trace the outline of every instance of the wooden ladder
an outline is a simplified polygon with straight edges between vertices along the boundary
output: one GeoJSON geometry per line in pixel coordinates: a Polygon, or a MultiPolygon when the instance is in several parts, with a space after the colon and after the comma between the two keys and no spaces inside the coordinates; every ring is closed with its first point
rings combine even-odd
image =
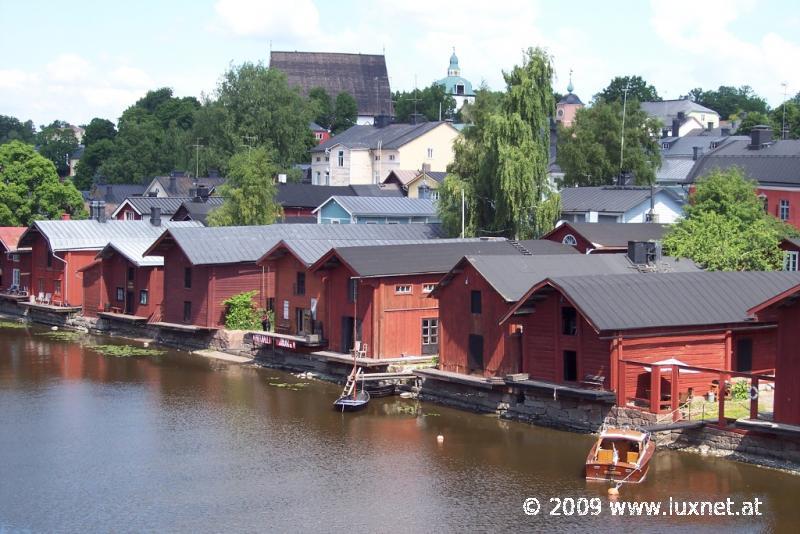
{"type": "Polygon", "coordinates": [[[355,387],[356,387],[359,377],[363,375],[363,369],[359,366],[355,371],[350,373],[346,384],[342,396],[348,396],[352,395],[355,387]]]}

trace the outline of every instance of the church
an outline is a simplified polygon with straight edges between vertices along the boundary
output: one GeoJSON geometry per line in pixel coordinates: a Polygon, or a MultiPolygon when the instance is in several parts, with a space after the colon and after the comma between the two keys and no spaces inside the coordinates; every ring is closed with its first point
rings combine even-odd
{"type": "Polygon", "coordinates": [[[447,77],[439,80],[435,83],[444,87],[447,94],[453,97],[456,102],[456,110],[460,109],[465,103],[472,103],[475,99],[475,94],[471,82],[461,76],[461,70],[459,66],[458,58],[453,50],[450,60],[447,72],[447,77]]]}

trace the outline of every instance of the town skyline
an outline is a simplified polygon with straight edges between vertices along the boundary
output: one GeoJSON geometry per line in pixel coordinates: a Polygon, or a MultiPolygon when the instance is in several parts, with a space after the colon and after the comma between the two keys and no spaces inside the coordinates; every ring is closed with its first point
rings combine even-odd
{"type": "Polygon", "coordinates": [[[305,0],[275,9],[277,3],[246,0],[220,0],[200,3],[177,2],[158,7],[159,18],[154,21],[147,3],[136,13],[122,13],[118,7],[103,5],[71,10],[48,20],[39,20],[31,7],[4,3],[0,8],[5,19],[18,21],[0,39],[6,49],[18,51],[0,65],[0,113],[43,124],[59,119],[82,125],[97,116],[113,120],[151,89],[171,86],[179,96],[211,95],[221,74],[233,63],[268,61],[270,50],[288,50],[385,54],[393,91],[424,87],[445,75],[448,57],[455,47],[464,76],[477,87],[484,81],[494,90],[503,90],[502,73],[521,61],[524,47],[543,46],[554,56],[554,91],[565,92],[571,69],[576,93],[586,102],[617,75],[640,75],[657,88],[662,99],[675,99],[696,87],[715,89],[721,85],[749,85],[773,107],[780,105],[785,89],[790,98],[800,90],[800,74],[791,67],[800,61],[800,16],[786,16],[788,1],[757,5],[752,1],[663,4],[618,2],[608,14],[593,13],[590,4],[572,3],[568,7],[521,1],[499,8],[480,4],[431,16],[427,5],[415,0],[391,7],[382,3],[345,2],[336,6],[305,0]],[[39,34],[56,35],[70,27],[73,33],[55,46],[45,41],[21,48],[13,44],[29,40],[31,27],[39,34]],[[609,25],[627,30],[623,37],[607,39],[609,25]],[[694,20],[715,22],[692,25],[682,18],[687,11],[695,14],[694,20]],[[413,27],[413,43],[407,40],[413,27]]]}

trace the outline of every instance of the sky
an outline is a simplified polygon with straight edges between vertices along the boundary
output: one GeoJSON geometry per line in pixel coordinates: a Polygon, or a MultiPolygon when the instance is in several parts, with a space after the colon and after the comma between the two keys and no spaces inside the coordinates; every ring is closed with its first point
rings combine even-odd
{"type": "Polygon", "coordinates": [[[655,86],[663,98],[677,98],[695,87],[709,89],[724,85],[750,85],[774,107],[782,102],[785,86],[790,96],[800,92],[800,7],[795,0],[698,0],[563,1],[525,0],[436,2],[429,0],[280,0],[140,0],[132,2],[74,0],[68,4],[51,0],[0,0],[0,51],[0,113],[41,125],[57,119],[83,125],[96,116],[115,120],[149,89],[168,86],[179,96],[212,95],[220,77],[230,66],[249,61],[267,63],[270,50],[385,53],[392,90],[409,90],[445,76],[451,51],[456,50],[463,75],[476,86],[484,82],[497,91],[504,88],[502,72],[521,62],[523,49],[535,45],[549,50],[555,69],[554,91],[565,92],[571,69],[576,94],[586,103],[616,75],[639,75],[655,86]]]}

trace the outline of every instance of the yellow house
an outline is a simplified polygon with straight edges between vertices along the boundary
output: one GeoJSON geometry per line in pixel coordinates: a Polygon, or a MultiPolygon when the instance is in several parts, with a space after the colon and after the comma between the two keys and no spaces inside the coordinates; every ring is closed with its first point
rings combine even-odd
{"type": "Polygon", "coordinates": [[[404,169],[425,168],[432,172],[445,172],[447,165],[453,161],[453,144],[459,133],[449,122],[434,121],[417,124],[356,125],[311,149],[311,161],[312,183],[316,185],[355,185],[383,183],[390,172],[404,169]]]}
{"type": "Polygon", "coordinates": [[[438,189],[445,177],[447,173],[443,171],[433,171],[424,163],[421,171],[402,170],[395,170],[391,171],[383,183],[386,184],[395,184],[403,188],[406,192],[406,196],[410,198],[429,198],[437,201],[439,196],[438,189]]]}

